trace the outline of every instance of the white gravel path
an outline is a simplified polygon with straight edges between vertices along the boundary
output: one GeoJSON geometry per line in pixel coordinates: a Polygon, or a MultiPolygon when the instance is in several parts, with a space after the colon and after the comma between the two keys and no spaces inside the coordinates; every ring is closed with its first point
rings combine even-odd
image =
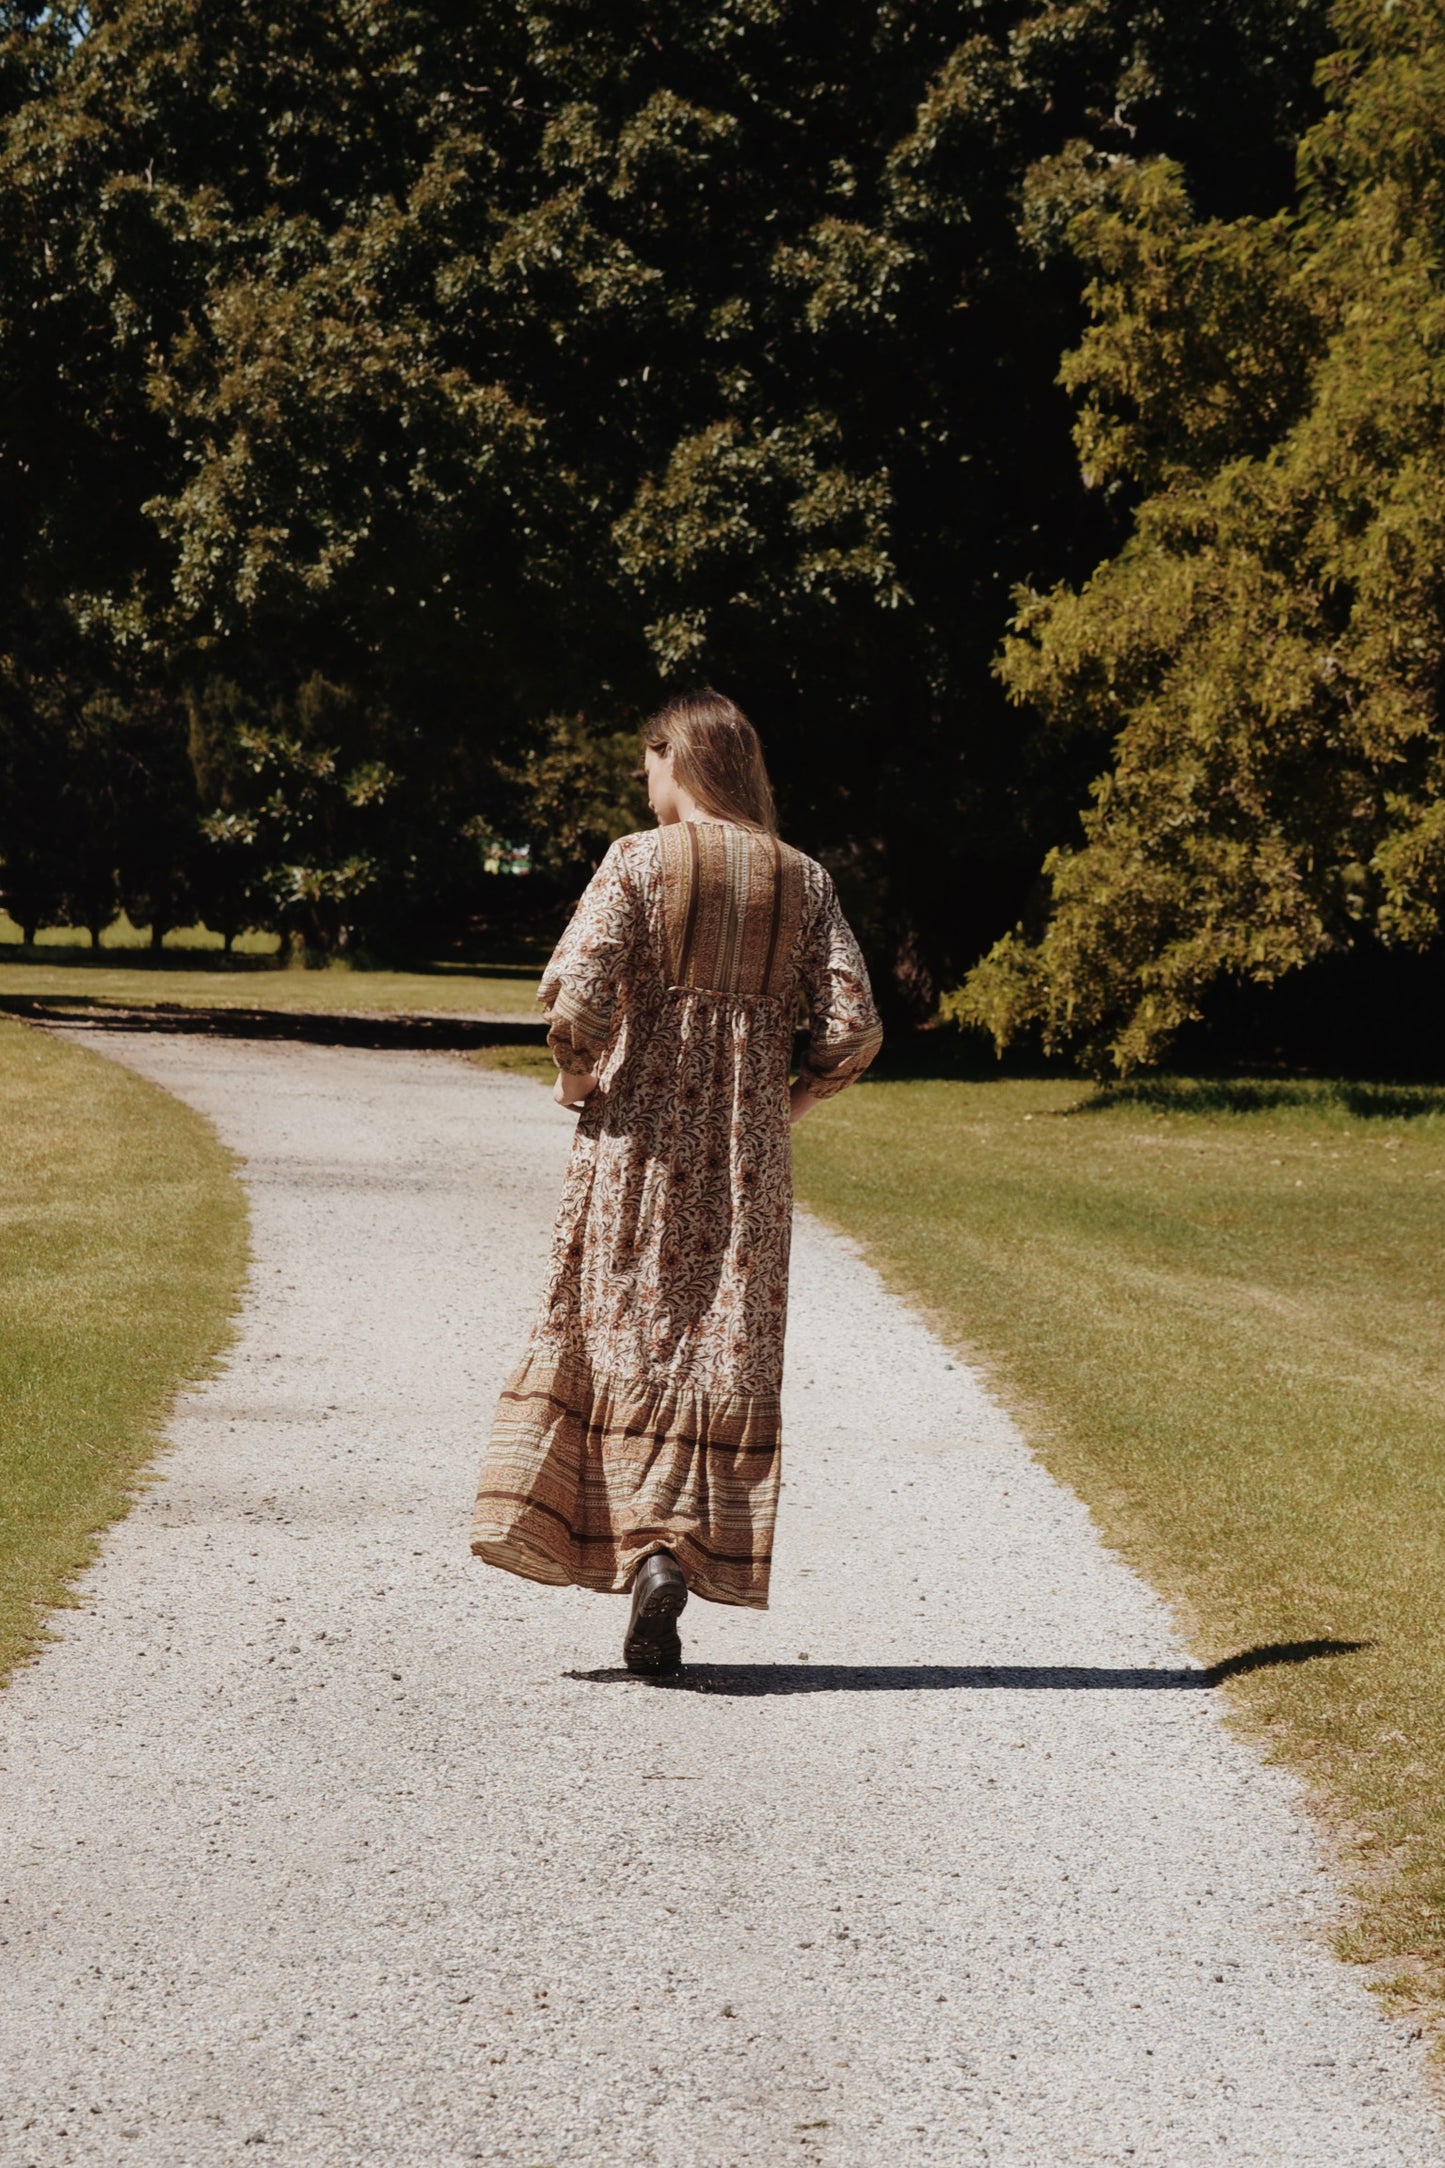
{"type": "Polygon", "coordinates": [[[773,1609],[764,1615],[693,1604],[683,1618],[695,1692],[616,1676],[621,1600],[535,1588],[469,1561],[464,1538],[481,1435],[534,1303],[569,1126],[537,1084],[436,1056],[139,1037],[104,1046],[204,1110],[249,1163],[256,1261],[241,1343],[224,1377],[182,1404],[162,1481],[112,1537],[59,1641],[0,1698],[0,2163],[511,2165],[515,2168],[1060,2168],[1066,2163],[1398,2168],[1445,2161],[1420,2052],[1325,1949],[1330,1887],[1293,1783],[1229,1736],[1150,1593],[1099,1545],[1079,1504],[1048,1480],[980,1389],[843,1243],[803,1221],[796,1253],[787,1468],[773,1609]]]}

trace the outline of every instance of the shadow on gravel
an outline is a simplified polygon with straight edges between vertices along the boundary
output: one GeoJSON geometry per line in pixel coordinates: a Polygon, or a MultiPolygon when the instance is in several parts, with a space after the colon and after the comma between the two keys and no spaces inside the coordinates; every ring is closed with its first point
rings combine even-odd
{"type": "Polygon", "coordinates": [[[1102,1690],[1209,1690],[1228,1678],[1271,1666],[1298,1664],[1329,1656],[1351,1654],[1371,1645],[1363,1642],[1319,1640],[1256,1647],[1208,1667],[1175,1668],[1060,1666],[865,1666],[822,1664],[693,1664],[670,1676],[650,1677],[614,1667],[564,1674],[582,1683],[629,1684],[665,1690],[744,1697],[837,1692],[898,1692],[989,1689],[1061,1691],[1102,1690]]]}
{"type": "Polygon", "coordinates": [[[0,1013],[27,1021],[97,1032],[140,1032],[254,1040],[278,1040],[360,1048],[465,1050],[500,1045],[545,1044],[547,1025],[528,1016],[485,1021],[469,1017],[345,1012],[293,1012],[277,1009],[166,1003],[123,1005],[81,996],[56,997],[13,996],[0,998],[0,1013]]]}

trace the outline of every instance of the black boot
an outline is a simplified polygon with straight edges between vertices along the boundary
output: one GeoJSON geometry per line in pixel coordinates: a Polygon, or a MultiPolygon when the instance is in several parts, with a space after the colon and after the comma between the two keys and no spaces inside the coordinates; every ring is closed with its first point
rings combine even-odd
{"type": "Polygon", "coordinates": [[[625,1666],[634,1673],[658,1675],[676,1671],[681,1666],[681,1646],[676,1621],[688,1599],[687,1583],[674,1558],[666,1551],[650,1554],[638,1568],[633,1581],[632,1606],[623,1649],[625,1666]]]}

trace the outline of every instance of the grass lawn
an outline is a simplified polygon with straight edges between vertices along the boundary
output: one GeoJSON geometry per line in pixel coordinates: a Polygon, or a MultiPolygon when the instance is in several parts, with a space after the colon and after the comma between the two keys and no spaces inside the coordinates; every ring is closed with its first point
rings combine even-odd
{"type": "Polygon", "coordinates": [[[14,920],[0,910],[0,1002],[39,1002],[57,1015],[96,1008],[263,1008],[305,1015],[350,1010],[358,1015],[443,1015],[447,1017],[539,1017],[537,986],[545,956],[532,963],[437,963],[403,971],[386,971],[336,958],[320,969],[302,969],[283,956],[275,934],[242,934],[231,957],[224,954],[220,936],[199,925],[169,933],[161,950],[151,950],[148,936],[123,916],[106,928],[96,951],[85,934],[64,926],[45,927],[34,947],[24,947],[14,920]]]}
{"type": "Polygon", "coordinates": [[[268,962],[260,969],[194,969],[175,966],[168,954],[163,967],[113,963],[104,951],[95,963],[0,963],[0,998],[34,997],[57,1009],[138,1008],[167,1004],[198,1008],[260,1009],[310,1013],[340,1011],[393,1015],[422,1013],[539,1018],[535,997],[539,971],[532,966],[478,968],[438,966],[426,972],[332,968],[316,970],[277,968],[268,962]]]}
{"type": "Polygon", "coordinates": [[[0,1019],[0,1117],[6,1148],[0,1163],[0,1678],[42,1638],[44,1609],[66,1601],[69,1581],[93,1554],[97,1533],[125,1511],[179,1385],[205,1375],[226,1341],[246,1262],[245,1208],[229,1157],[201,1116],[102,1057],[0,1019]]]}
{"type": "Polygon", "coordinates": [[[1279,1644],[1356,1643],[1354,1649],[1244,1670],[1227,1689],[1273,1750],[1306,1774],[1332,1821],[1361,1904],[1345,1945],[1413,2003],[1445,2015],[1445,1089],[1168,1082],[1100,1089],[1064,1081],[914,1081],[867,1081],[813,1118],[796,1138],[800,1195],[823,1216],[860,1240],[887,1278],[933,1317],[949,1341],[981,1360],[1049,1467],[1085,1499],[1107,1537],[1172,1601],[1199,1655],[1209,1663],[1279,1644]]]}
{"type": "MultiPolygon", "coordinates": [[[[171,931],[164,936],[163,953],[224,954],[224,937],[199,924],[171,931]]],[[[123,912],[102,931],[101,952],[150,951],[150,928],[135,926],[123,912]]],[[[89,933],[80,928],[48,926],[37,930],[36,948],[74,949],[91,954],[89,933]]],[[[280,936],[272,932],[249,932],[238,935],[233,948],[233,956],[276,958],[281,948],[280,936]]],[[[0,907],[0,955],[6,946],[23,947],[23,931],[7,911],[0,907]]]]}
{"type": "Polygon", "coordinates": [[[291,967],[278,953],[274,937],[254,936],[226,958],[216,938],[199,929],[174,937],[156,954],[123,922],[107,930],[99,951],[82,944],[86,937],[51,931],[26,950],[0,914],[0,1000],[36,1000],[59,1012],[161,1005],[315,1013],[339,1012],[537,1018],[536,993],[541,963],[436,964],[409,970],[370,968],[337,961],[322,969],[291,967]]]}
{"type": "Polygon", "coordinates": [[[559,1072],[549,1046],[544,1044],[501,1044],[472,1051],[466,1057],[480,1066],[508,1073],[534,1077],[552,1087],[559,1072]]]}

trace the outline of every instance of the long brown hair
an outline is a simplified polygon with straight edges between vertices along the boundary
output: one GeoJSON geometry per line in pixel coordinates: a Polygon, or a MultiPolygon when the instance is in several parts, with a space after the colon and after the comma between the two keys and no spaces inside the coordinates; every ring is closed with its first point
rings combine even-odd
{"type": "Polygon", "coordinates": [[[705,813],[771,834],[777,834],[777,819],[772,790],[758,734],[746,715],[727,697],[708,686],[668,701],[645,725],[643,742],[657,750],[674,749],[673,776],[705,813]]]}

